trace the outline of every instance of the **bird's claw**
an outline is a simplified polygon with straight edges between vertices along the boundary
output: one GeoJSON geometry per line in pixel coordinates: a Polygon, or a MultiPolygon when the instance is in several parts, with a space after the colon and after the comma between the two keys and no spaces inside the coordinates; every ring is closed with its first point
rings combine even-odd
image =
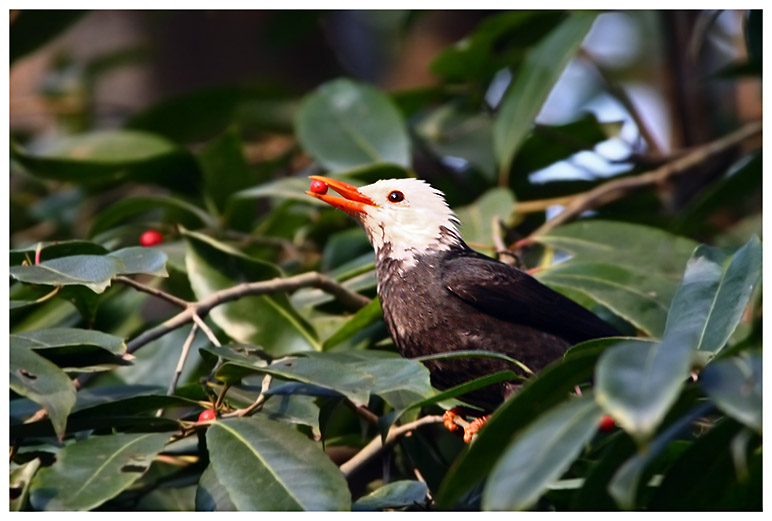
{"type": "Polygon", "coordinates": [[[455,419],[459,416],[459,408],[453,408],[444,412],[443,417],[443,423],[446,429],[451,432],[455,431],[460,427],[455,423],[455,419]]]}
{"type": "Polygon", "coordinates": [[[486,416],[479,417],[475,419],[464,427],[464,434],[463,439],[466,444],[470,443],[473,438],[482,427],[487,422],[491,415],[484,415],[486,416]]]}

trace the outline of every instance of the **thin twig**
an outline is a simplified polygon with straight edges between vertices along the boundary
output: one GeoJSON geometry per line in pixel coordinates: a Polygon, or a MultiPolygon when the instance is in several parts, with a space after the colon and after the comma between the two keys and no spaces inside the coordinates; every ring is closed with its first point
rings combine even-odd
{"type": "Polygon", "coordinates": [[[266,374],[263,379],[261,387],[261,392],[257,399],[249,406],[243,409],[241,409],[222,415],[222,418],[239,417],[247,416],[261,409],[266,400],[271,396],[267,394],[272,380],[272,375],[266,374]]]}
{"type": "Polygon", "coordinates": [[[193,314],[192,317],[194,321],[198,326],[206,335],[209,339],[211,343],[220,348],[221,344],[209,326],[205,322],[198,314],[193,314]]]}
{"type": "Polygon", "coordinates": [[[672,176],[679,175],[750,138],[757,136],[762,132],[762,122],[751,122],[735,131],[707,144],[695,148],[689,152],[651,171],[632,177],[611,180],[591,190],[574,195],[566,205],[564,210],[552,219],[546,222],[532,233],[530,237],[539,236],[579,215],[583,212],[609,203],[619,199],[632,191],[659,184],[672,176]]]}
{"type": "Polygon", "coordinates": [[[650,154],[656,158],[664,157],[664,152],[662,148],[655,138],[653,133],[632,100],[623,87],[614,80],[605,68],[601,66],[589,52],[585,49],[581,49],[579,55],[593,66],[605,84],[610,94],[614,96],[624,107],[630,115],[639,131],[641,137],[648,147],[650,154]]]}
{"type": "Polygon", "coordinates": [[[180,378],[189,353],[199,327],[197,324],[193,324],[191,330],[182,347],[181,353],[171,382],[170,383],[167,393],[169,395],[173,395],[176,390],[179,379],[180,378]]]}
{"type": "Polygon", "coordinates": [[[353,309],[360,309],[369,303],[370,299],[352,291],[330,278],[317,272],[310,272],[287,278],[277,278],[265,281],[245,283],[216,292],[197,302],[188,304],[187,308],[154,328],[146,331],[127,343],[127,352],[132,353],[148,343],[193,320],[193,314],[204,317],[216,306],[246,297],[279,292],[291,292],[306,287],[315,287],[333,295],[344,305],[353,309]]]}
{"type": "Polygon", "coordinates": [[[413,431],[422,426],[432,424],[443,422],[443,416],[431,415],[419,419],[401,426],[392,426],[387,435],[384,442],[380,435],[376,437],[354,456],[340,466],[340,470],[345,476],[349,476],[373,458],[379,455],[385,450],[393,445],[400,437],[413,431]]]}
{"type": "Polygon", "coordinates": [[[373,425],[378,426],[379,422],[379,417],[364,406],[359,406],[354,403],[349,399],[345,400],[346,405],[350,408],[359,416],[369,423],[373,425]]]}
{"type": "Polygon", "coordinates": [[[191,303],[161,290],[141,283],[133,279],[123,276],[116,276],[112,280],[132,287],[138,290],[152,295],[167,301],[179,307],[185,308],[189,306],[191,303]]]}

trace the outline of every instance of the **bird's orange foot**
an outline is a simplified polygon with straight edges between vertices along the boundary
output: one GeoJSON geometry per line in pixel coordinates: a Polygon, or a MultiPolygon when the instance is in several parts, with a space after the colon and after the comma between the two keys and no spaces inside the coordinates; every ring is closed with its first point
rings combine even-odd
{"type": "Polygon", "coordinates": [[[460,408],[457,407],[452,409],[445,411],[443,415],[443,423],[446,429],[452,432],[457,430],[460,427],[455,423],[455,419],[459,416],[460,408]]]}
{"type": "Polygon", "coordinates": [[[487,422],[491,415],[486,415],[475,419],[464,427],[464,434],[463,438],[465,443],[470,443],[473,437],[482,427],[487,422]]]}

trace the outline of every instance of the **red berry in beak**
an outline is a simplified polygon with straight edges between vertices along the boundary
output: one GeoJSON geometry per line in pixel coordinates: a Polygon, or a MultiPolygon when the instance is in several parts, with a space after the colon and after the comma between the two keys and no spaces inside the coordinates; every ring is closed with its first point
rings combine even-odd
{"type": "Polygon", "coordinates": [[[321,194],[326,194],[328,190],[328,185],[322,181],[317,180],[313,180],[310,185],[310,191],[314,193],[321,194]]]}

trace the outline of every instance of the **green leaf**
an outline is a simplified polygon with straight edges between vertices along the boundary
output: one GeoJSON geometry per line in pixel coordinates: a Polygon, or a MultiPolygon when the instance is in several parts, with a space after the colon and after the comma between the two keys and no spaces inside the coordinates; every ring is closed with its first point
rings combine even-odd
{"type": "Polygon", "coordinates": [[[71,136],[57,140],[49,148],[38,154],[31,154],[16,146],[12,146],[13,157],[33,174],[41,177],[63,181],[88,182],[112,182],[126,178],[169,185],[178,189],[193,188],[198,184],[199,173],[196,165],[189,153],[177,147],[172,143],[158,136],[134,131],[110,130],[71,136]]]}
{"type": "Polygon", "coordinates": [[[572,258],[568,262],[596,262],[601,261],[625,266],[629,269],[635,268],[648,274],[658,273],[677,284],[682,279],[684,267],[699,243],[690,239],[671,234],[658,228],[623,222],[596,220],[581,220],[552,229],[548,233],[535,237],[538,242],[570,254],[572,258]]]}
{"type": "Polygon", "coordinates": [[[74,255],[76,256],[63,257],[29,266],[11,266],[10,271],[11,276],[17,280],[28,283],[59,286],[60,285],[82,285],[87,287],[95,293],[102,293],[110,285],[112,277],[120,273],[124,268],[122,261],[116,257],[88,255],[74,255]]]}
{"type": "Polygon", "coordinates": [[[710,404],[699,404],[686,414],[679,417],[653,440],[644,450],[639,450],[619,468],[612,478],[608,485],[608,491],[621,508],[630,510],[635,507],[637,498],[646,476],[651,474],[651,467],[658,458],[664,453],[671,441],[691,426],[691,424],[711,408],[710,404]]]}
{"type": "Polygon", "coordinates": [[[663,342],[647,346],[632,342],[623,342],[604,353],[599,360],[596,370],[595,396],[597,401],[617,423],[640,442],[647,440],[654,432],[677,397],[689,372],[695,344],[695,334],[679,331],[665,338],[663,342]]]}
{"type": "Polygon", "coordinates": [[[57,455],[57,459],[53,466],[41,470],[33,481],[31,491],[31,503],[36,510],[58,511],[91,510],[117,495],[127,488],[146,472],[155,457],[163,448],[169,439],[169,433],[148,433],[146,434],[115,434],[104,436],[93,436],[85,440],[76,442],[63,448],[57,455]]]}
{"type": "Polygon", "coordinates": [[[485,510],[523,510],[534,504],[541,494],[562,476],[597,430],[602,411],[589,395],[569,401],[544,413],[516,437],[505,449],[492,472],[483,493],[482,505],[485,510]]]}
{"type": "Polygon", "coordinates": [[[389,483],[362,497],[355,502],[352,507],[352,511],[377,511],[389,508],[395,508],[412,506],[418,504],[422,504],[426,499],[428,488],[426,484],[418,481],[401,480],[389,483]]]}
{"type": "Polygon", "coordinates": [[[496,166],[491,143],[492,137],[492,121],[489,115],[476,111],[464,110],[451,103],[438,108],[420,121],[416,128],[418,134],[440,158],[449,157],[464,159],[484,174],[487,180],[493,182],[496,178],[496,166]]]}
{"type": "Polygon", "coordinates": [[[296,132],[302,146],[323,168],[335,172],[375,163],[390,163],[407,167],[410,163],[409,141],[405,125],[397,109],[388,97],[373,87],[346,79],[339,79],[324,84],[303,100],[296,124],[296,132]]]}
{"type": "MultiPolygon", "coordinates": [[[[309,426],[314,434],[320,436],[319,417],[319,407],[316,403],[316,397],[299,394],[286,394],[282,395],[274,395],[263,404],[259,414],[264,415],[272,420],[279,421],[284,423],[309,426]]],[[[260,394],[260,384],[255,381],[256,385],[232,386],[228,389],[227,397],[228,403],[243,408],[253,404],[260,394]]],[[[245,383],[249,383],[249,379],[245,379],[245,383]]]]}
{"type": "Polygon", "coordinates": [[[451,509],[460,499],[476,485],[486,478],[501,454],[501,448],[509,443],[515,434],[537,418],[546,410],[565,400],[566,395],[577,385],[590,378],[597,358],[597,353],[586,351],[564,361],[559,361],[547,367],[534,377],[528,380],[518,392],[495,411],[484,428],[479,432],[477,440],[461,454],[446,475],[436,496],[438,508],[451,509]]]}
{"type": "Polygon", "coordinates": [[[762,358],[760,354],[755,355],[733,357],[714,361],[707,366],[700,376],[702,387],[711,399],[724,413],[749,427],[760,434],[762,430],[762,358]]]}
{"type": "Polygon", "coordinates": [[[70,346],[94,346],[116,355],[121,355],[127,350],[123,338],[107,334],[100,331],[74,328],[61,328],[55,327],[32,331],[14,333],[10,335],[10,341],[11,349],[47,349],[70,346]]]}
{"type": "Polygon", "coordinates": [[[466,242],[481,245],[494,245],[493,238],[493,220],[498,219],[505,223],[515,210],[515,199],[510,190],[505,188],[493,188],[485,193],[472,204],[456,210],[456,214],[460,221],[462,233],[466,242]]]}
{"type": "Polygon", "coordinates": [[[372,325],[383,319],[383,314],[379,298],[374,298],[368,305],[361,309],[351,317],[338,329],[324,341],[322,349],[326,351],[350,339],[363,329],[372,325]]]}
{"type": "Polygon", "coordinates": [[[70,378],[54,364],[29,349],[21,348],[10,349],[10,368],[9,384],[12,391],[29,398],[43,407],[46,411],[58,436],[63,436],[66,427],[67,417],[76,401],[76,390],[70,378]]]}
{"type": "Polygon", "coordinates": [[[340,471],[321,450],[318,446],[293,429],[282,424],[258,417],[214,421],[207,432],[206,437],[211,463],[219,481],[225,488],[238,510],[277,511],[337,511],[350,509],[351,499],[345,479],[340,471]]]}
{"type": "MultiPolygon", "coordinates": [[[[260,296],[251,296],[217,306],[208,314],[222,330],[236,341],[260,346],[272,355],[277,356],[312,349],[321,350],[321,344],[312,328],[292,307],[286,294],[274,293],[260,296]]],[[[247,256],[240,252],[201,234],[185,231],[184,235],[188,249],[186,264],[192,288],[197,298],[202,299],[216,291],[232,287],[244,282],[255,282],[281,277],[281,271],[273,265],[247,256]]]]}
{"type": "MultiPolygon", "coordinates": [[[[367,373],[355,367],[349,367],[326,356],[306,358],[302,357],[284,359],[268,365],[263,365],[250,361],[232,359],[217,370],[214,376],[225,381],[231,381],[242,378],[245,373],[236,369],[235,375],[233,371],[233,365],[248,368],[252,373],[257,372],[332,390],[345,396],[358,405],[367,405],[374,378],[367,373]]],[[[224,352],[222,348],[206,348],[205,351],[220,355],[224,352]]]]}
{"type": "Polygon", "coordinates": [[[9,477],[9,486],[11,495],[9,511],[16,512],[24,510],[28,501],[30,484],[33,477],[39,468],[41,463],[40,458],[36,458],[24,464],[11,470],[9,477]]]}
{"type": "Polygon", "coordinates": [[[128,247],[110,253],[109,257],[120,259],[124,266],[120,272],[121,275],[136,274],[146,274],[161,277],[169,277],[165,267],[167,257],[165,253],[155,248],[139,247],[128,247]]]}
{"type": "Polygon", "coordinates": [[[684,279],[672,302],[665,332],[666,337],[672,329],[691,329],[699,332],[697,348],[712,353],[717,353],[722,349],[736,328],[753,292],[761,277],[761,244],[758,238],[754,236],[731,257],[721,250],[703,245],[699,246],[687,265],[684,279]]]}
{"type": "MultiPolygon", "coordinates": [[[[207,227],[215,229],[218,227],[216,221],[202,209],[177,197],[147,195],[149,196],[134,197],[121,200],[106,208],[96,215],[89,231],[89,236],[94,237],[111,229],[128,217],[151,212],[155,213],[163,211],[165,222],[180,224],[188,228],[207,227]]],[[[160,218],[147,222],[157,222],[160,218]]]]}
{"type": "Polygon", "coordinates": [[[217,511],[226,511],[230,512],[238,510],[231,499],[226,488],[218,479],[211,463],[202,474],[197,487],[195,501],[195,507],[196,511],[204,511],[208,512],[217,511]]]}
{"type": "Polygon", "coordinates": [[[655,228],[619,222],[594,220],[577,222],[558,227],[535,239],[539,242],[571,255],[570,259],[555,265],[537,275],[542,282],[558,289],[567,288],[581,292],[654,337],[661,336],[665,327],[668,307],[682,277],[684,267],[697,245],[694,241],[676,236],[655,228]]]}
{"type": "MultiPolygon", "coordinates": [[[[44,261],[56,258],[78,255],[105,255],[109,251],[101,245],[93,242],[80,240],[70,240],[68,241],[41,242],[40,260],[44,261]]],[[[18,265],[27,260],[30,264],[34,264],[37,244],[24,248],[14,249],[10,250],[10,265],[18,265]]]]}
{"type": "Polygon", "coordinates": [[[720,502],[731,490],[732,483],[738,480],[737,471],[731,449],[732,440],[742,431],[742,426],[734,421],[723,419],[706,433],[700,436],[665,473],[649,504],[651,511],[718,511],[720,502]]]}
{"type": "Polygon", "coordinates": [[[579,48],[584,38],[591,28],[596,16],[595,12],[575,12],[546,36],[531,52],[514,78],[513,83],[505,94],[494,120],[493,131],[493,144],[500,171],[505,177],[509,173],[514,157],[531,128],[534,120],[563,70],[579,48]]]}
{"type": "Polygon", "coordinates": [[[229,197],[233,194],[250,186],[253,176],[243,154],[243,144],[238,133],[235,129],[231,128],[208,144],[197,156],[202,169],[204,184],[204,194],[210,200],[220,213],[224,212],[229,197]]]}

